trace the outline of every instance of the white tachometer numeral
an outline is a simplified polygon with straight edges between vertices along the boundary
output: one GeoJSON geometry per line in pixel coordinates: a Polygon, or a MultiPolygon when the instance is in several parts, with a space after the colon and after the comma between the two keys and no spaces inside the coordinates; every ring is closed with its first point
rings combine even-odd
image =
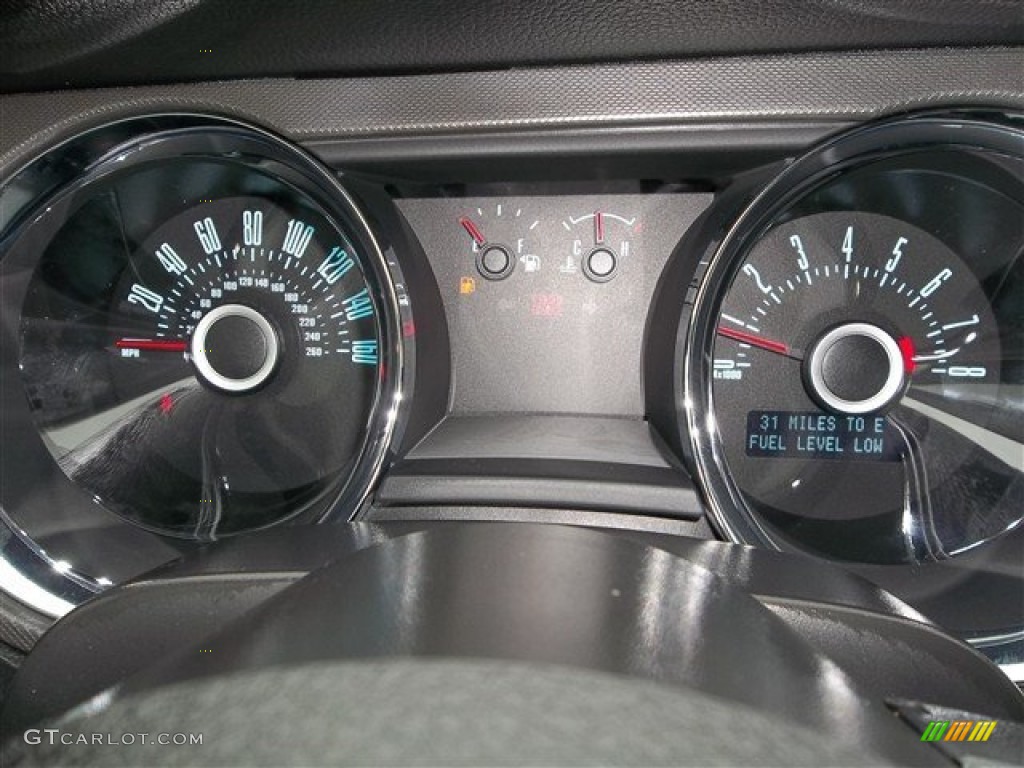
{"type": "Polygon", "coordinates": [[[798,235],[792,235],[790,238],[790,243],[797,253],[798,257],[797,262],[799,269],[804,270],[809,269],[809,261],[804,248],[801,237],[798,235]]]}
{"type": "Polygon", "coordinates": [[[930,296],[944,284],[953,274],[949,268],[944,268],[934,277],[920,290],[920,295],[926,298],[930,296]]]}
{"type": "Polygon", "coordinates": [[[742,271],[754,280],[759,290],[765,294],[770,294],[772,290],[771,286],[765,285],[757,269],[749,263],[744,266],[742,271]]]}
{"type": "Polygon", "coordinates": [[[262,246],[263,215],[261,211],[244,210],[243,213],[243,241],[245,246],[262,246]]]}
{"type": "Polygon", "coordinates": [[[983,366],[964,366],[949,366],[945,372],[949,377],[960,378],[984,378],[987,374],[987,367],[983,366]]]}
{"type": "Polygon", "coordinates": [[[208,255],[221,250],[221,242],[212,218],[208,217],[194,223],[194,228],[204,252],[208,255]]]}
{"type": "Polygon", "coordinates": [[[892,251],[892,256],[885,262],[885,271],[891,273],[895,270],[904,254],[902,248],[910,242],[905,237],[899,237],[892,251]]]}
{"type": "Polygon", "coordinates": [[[331,251],[317,269],[317,273],[330,285],[334,284],[344,276],[354,265],[353,261],[345,250],[336,246],[331,251]]]}
{"type": "Polygon", "coordinates": [[[844,237],[841,249],[845,257],[845,263],[849,264],[852,260],[854,249],[854,238],[853,225],[847,227],[844,237]]]}
{"type": "Polygon", "coordinates": [[[287,229],[282,247],[283,252],[296,258],[301,258],[314,234],[315,228],[300,221],[293,219],[288,222],[287,229]]]}
{"type": "Polygon", "coordinates": [[[979,324],[980,320],[978,315],[974,314],[970,320],[958,322],[950,323],[942,326],[942,331],[946,332],[958,328],[968,327],[979,324]]]}
{"type": "Polygon", "coordinates": [[[161,310],[164,301],[164,297],[137,283],[132,286],[127,299],[130,304],[142,306],[152,312],[157,313],[161,310]]]}
{"type": "Polygon", "coordinates": [[[163,267],[170,273],[176,275],[181,275],[187,271],[187,266],[169,243],[163,243],[156,252],[156,255],[163,267]]]}

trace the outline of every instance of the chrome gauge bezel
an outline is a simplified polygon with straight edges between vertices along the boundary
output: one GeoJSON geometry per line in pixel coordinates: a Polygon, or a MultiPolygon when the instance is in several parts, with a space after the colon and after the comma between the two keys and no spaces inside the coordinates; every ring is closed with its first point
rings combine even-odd
{"type": "MultiPolygon", "coordinates": [[[[960,150],[1020,160],[1024,152],[1024,116],[999,112],[928,112],[885,119],[851,130],[821,144],[790,164],[750,201],[717,242],[706,241],[706,258],[691,308],[685,309],[676,339],[677,363],[675,371],[675,407],[685,455],[703,493],[711,522],[721,536],[734,542],[824,557],[774,536],[747,505],[743,492],[731,475],[716,420],[712,363],[718,317],[728,290],[751,248],[772,228],[786,211],[840,176],[869,164],[923,151],[960,150]]],[[[870,579],[888,569],[884,582],[899,595],[899,586],[915,566],[863,566],[863,573],[870,579]]],[[[987,634],[965,632],[965,639],[983,649],[991,639],[987,634]]],[[[1011,632],[1017,644],[1024,635],[1024,626],[1011,632]]],[[[845,565],[857,570],[861,565],[851,561],[845,565]]]]}
{"type": "MultiPolygon", "coordinates": [[[[363,256],[362,265],[376,290],[380,339],[380,369],[387,372],[376,383],[363,442],[343,480],[317,497],[316,503],[272,524],[301,519],[307,522],[352,518],[364,507],[388,459],[395,436],[404,419],[408,382],[404,365],[403,316],[396,284],[403,281],[391,274],[396,265],[389,258],[359,206],[332,171],[302,149],[264,129],[236,120],[207,114],[163,113],[128,118],[89,129],[35,155],[30,161],[10,174],[0,189],[0,244],[5,252],[26,232],[56,209],[72,204],[81,191],[110,174],[170,156],[200,157],[241,163],[299,189],[320,208],[326,218],[354,238],[363,256]]],[[[112,583],[98,574],[84,574],[43,550],[0,505],[0,586],[18,601],[43,615],[56,618],[112,583]]],[[[4,313],[21,313],[20,303],[0,308],[4,313]]],[[[21,386],[13,380],[8,386],[21,386]]]]}

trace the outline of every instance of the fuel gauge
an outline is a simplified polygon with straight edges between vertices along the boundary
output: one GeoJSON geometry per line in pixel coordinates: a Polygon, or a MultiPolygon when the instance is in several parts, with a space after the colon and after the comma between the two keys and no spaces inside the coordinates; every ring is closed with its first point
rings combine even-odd
{"type": "Polygon", "coordinates": [[[539,225],[539,220],[529,222],[524,219],[522,209],[497,202],[491,210],[479,206],[472,214],[460,216],[458,222],[470,239],[478,273],[486,279],[494,281],[506,279],[514,271],[517,261],[522,262],[526,272],[536,272],[539,268],[540,260],[530,247],[529,242],[531,234],[539,225]]]}

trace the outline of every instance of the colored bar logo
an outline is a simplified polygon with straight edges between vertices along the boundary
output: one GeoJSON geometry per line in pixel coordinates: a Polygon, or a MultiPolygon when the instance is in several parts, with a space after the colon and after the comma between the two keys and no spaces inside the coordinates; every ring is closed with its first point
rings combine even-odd
{"type": "Polygon", "coordinates": [[[922,734],[921,741],[927,742],[948,741],[964,742],[962,741],[981,742],[988,741],[996,726],[998,721],[931,721],[922,734]]]}

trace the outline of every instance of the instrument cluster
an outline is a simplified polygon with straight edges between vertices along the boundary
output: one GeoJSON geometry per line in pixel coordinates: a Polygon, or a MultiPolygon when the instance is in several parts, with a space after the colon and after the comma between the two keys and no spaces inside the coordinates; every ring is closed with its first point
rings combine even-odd
{"type": "MultiPolygon", "coordinates": [[[[3,565],[27,585],[17,597],[43,613],[58,615],[89,596],[205,543],[271,526],[365,519],[390,474],[444,424],[472,420],[475,439],[507,440],[509,417],[530,417],[543,433],[541,454],[522,440],[513,455],[549,481],[564,465],[536,466],[563,446],[566,472],[585,464],[559,418],[626,420],[649,425],[655,461],[618,446],[632,483],[653,465],[696,487],[716,535],[742,543],[841,561],[997,656],[1021,646],[1020,579],[1004,587],[1020,557],[1024,514],[1024,131],[1014,115],[930,114],[894,118],[843,132],[794,161],[723,179],[435,184],[389,181],[338,172],[286,140],[237,121],[198,115],[153,115],[96,128],[53,148],[13,176],[0,191],[6,214],[0,257],[4,442],[1,511],[10,534],[3,565]],[[988,606],[982,619],[964,606],[978,598],[988,606]]],[[[538,511],[572,504],[538,493],[523,504],[538,511]]],[[[448,457],[477,473],[488,471],[467,448],[448,457]]]]}

